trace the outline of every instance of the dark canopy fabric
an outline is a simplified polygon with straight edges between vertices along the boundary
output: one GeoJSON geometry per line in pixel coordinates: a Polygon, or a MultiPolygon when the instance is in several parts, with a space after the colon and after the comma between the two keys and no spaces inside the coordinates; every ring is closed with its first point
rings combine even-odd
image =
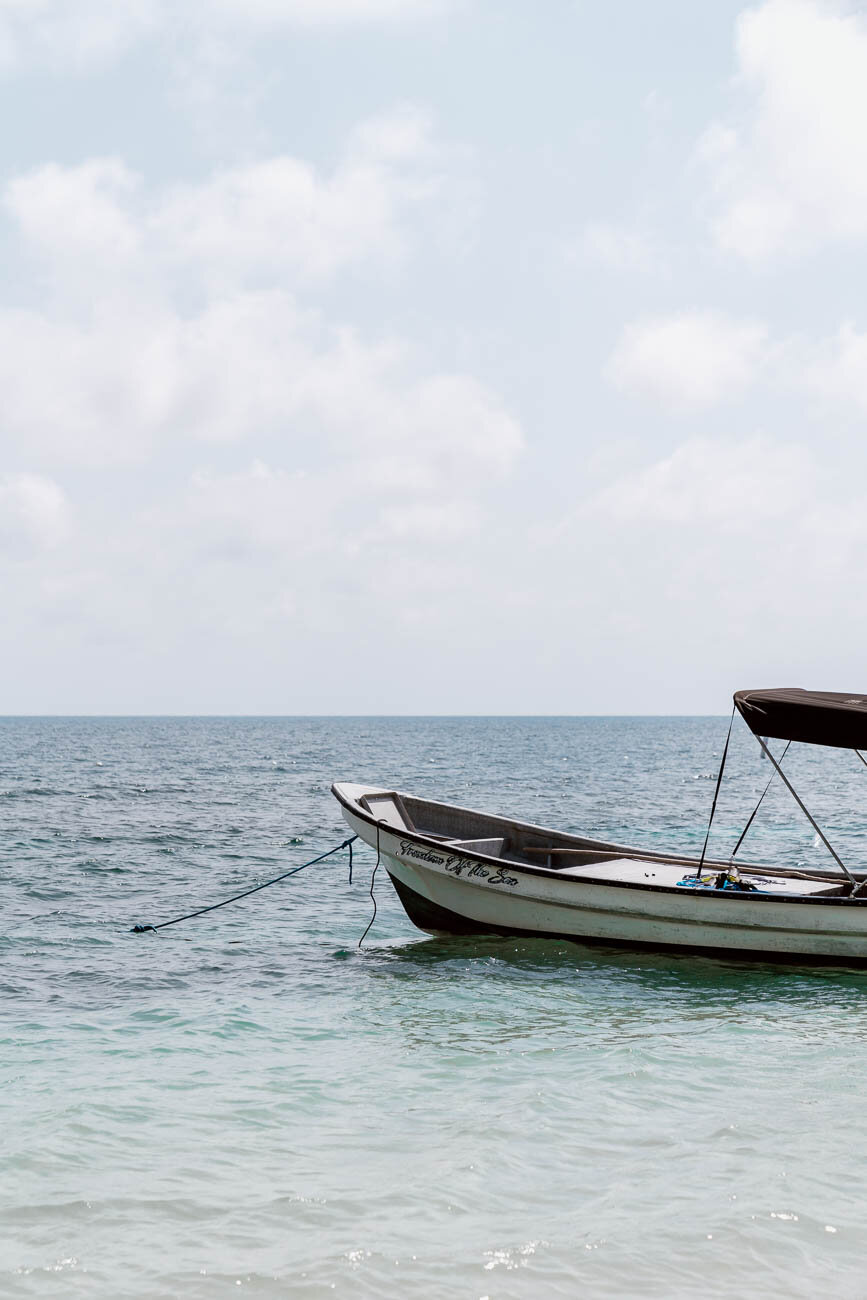
{"type": "Polygon", "coordinates": [[[867,693],[863,696],[808,691],[797,688],[737,691],[734,696],[734,703],[753,733],[760,736],[842,748],[867,749],[867,693]]]}

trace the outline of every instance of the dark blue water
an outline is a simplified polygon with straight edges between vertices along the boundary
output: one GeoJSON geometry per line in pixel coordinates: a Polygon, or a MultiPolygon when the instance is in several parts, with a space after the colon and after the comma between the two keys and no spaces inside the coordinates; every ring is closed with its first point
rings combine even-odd
{"type": "MultiPolygon", "coordinates": [[[[328,787],[334,779],[369,781],[620,841],[686,850],[701,845],[727,719],[8,719],[0,721],[0,813],[3,917],[0,965],[0,1295],[14,1297],[482,1297],[863,1296],[861,1176],[867,1124],[859,1080],[867,1074],[866,976],[854,972],[740,966],[695,958],[641,956],[548,941],[430,940],[410,927],[384,877],[377,882],[379,913],[364,950],[355,945],[370,917],[370,852],[361,850],[350,888],[345,853],[237,905],[156,934],[131,935],[135,922],[158,922],[266,879],[342,840],[346,834],[328,787]]],[[[785,761],[845,859],[865,866],[867,774],[852,754],[804,750],[785,761]]],[[[825,853],[783,789],[771,792],[746,845],[752,859],[826,865],[825,853]]],[[[737,732],[711,850],[730,849],[769,773],[752,739],[737,732]]]]}

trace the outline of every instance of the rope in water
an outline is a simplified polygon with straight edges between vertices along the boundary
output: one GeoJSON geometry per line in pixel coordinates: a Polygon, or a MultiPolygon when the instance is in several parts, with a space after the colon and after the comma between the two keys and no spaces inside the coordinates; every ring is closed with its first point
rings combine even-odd
{"type": "Polygon", "coordinates": [[[373,908],[372,916],[364,932],[358,941],[357,948],[361,949],[362,945],[374,923],[377,915],[377,905],[374,893],[374,887],[377,871],[380,865],[381,860],[380,841],[380,822],[376,823],[376,861],[372,873],[370,882],[369,893],[373,908]]]}
{"type": "Polygon", "coordinates": [[[154,932],[183,921],[191,919],[220,908],[265,889],[303,870],[324,860],[345,848],[349,848],[349,862],[350,884],[352,879],[353,852],[352,845],[358,837],[354,835],[315,858],[272,879],[217,903],[155,925],[136,925],[131,928],[130,933],[154,932]]]}

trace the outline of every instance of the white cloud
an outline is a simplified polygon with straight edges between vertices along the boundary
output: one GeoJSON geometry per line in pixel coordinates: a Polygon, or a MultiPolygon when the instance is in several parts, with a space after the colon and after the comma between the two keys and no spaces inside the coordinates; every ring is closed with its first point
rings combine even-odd
{"type": "Polygon", "coordinates": [[[428,117],[411,106],[365,121],[351,134],[343,157],[330,175],[321,175],[305,160],[282,154],[242,167],[218,171],[204,181],[148,192],[141,177],[116,158],[96,158],[75,166],[43,165],[8,182],[2,201],[28,248],[68,282],[77,280],[85,296],[93,297],[95,275],[104,290],[122,274],[153,286],[154,275],[172,285],[174,275],[197,276],[222,287],[247,281],[295,283],[329,277],[350,266],[392,266],[409,252],[408,215],[415,214],[418,237],[425,229],[424,214],[445,182],[445,152],[434,143],[428,117]]]}
{"type": "Polygon", "coordinates": [[[831,240],[867,237],[867,44],[867,20],[859,14],[820,0],[767,0],[762,6],[744,11],[737,23],[738,89],[743,101],[741,121],[714,124],[703,137],[699,152],[709,170],[715,198],[712,229],[722,248],[755,262],[831,240]]]}
{"type": "Polygon", "coordinates": [[[867,414],[867,334],[858,332],[850,322],[842,326],[835,337],[815,350],[804,371],[803,380],[808,389],[828,402],[838,405],[850,405],[861,414],[867,414]]]}
{"type": "Polygon", "coordinates": [[[691,311],[634,323],[625,329],[606,368],[606,377],[617,385],[642,391],[674,406],[695,407],[707,406],[740,393],[754,381],[768,357],[767,330],[760,322],[736,320],[710,311],[691,311]]]}
{"type": "MultiPolygon", "coordinates": [[[[0,382],[4,395],[4,431],[7,441],[16,441],[37,455],[91,463],[139,459],[156,434],[170,427],[172,413],[182,409],[188,393],[203,381],[204,362],[199,348],[199,370],[183,373],[184,345],[189,338],[179,321],[171,317],[147,320],[133,310],[99,312],[95,321],[78,323],[32,311],[0,310],[0,382]]],[[[194,434],[208,411],[199,409],[191,421],[194,434]]]]}
{"type": "Polygon", "coordinates": [[[357,462],[356,474],[423,496],[467,477],[472,482],[507,472],[523,444],[520,429],[491,391],[468,375],[432,368],[397,339],[370,341],[299,306],[298,297],[350,267],[380,268],[412,250],[410,213],[416,238],[437,195],[442,154],[424,114],[406,108],[359,123],[331,176],[321,176],[304,160],[283,156],[216,174],[195,185],[152,190],[118,159],[93,159],[73,168],[49,164],[10,181],[4,195],[5,208],[49,289],[40,309],[0,309],[0,374],[7,436],[48,454],[93,462],[141,460],[159,443],[186,438],[215,443],[273,436],[308,449],[323,439],[357,462]]]}
{"type": "Polygon", "coordinates": [[[61,64],[68,67],[87,67],[111,58],[130,44],[151,32],[159,16],[160,6],[156,0],[0,0],[0,68],[14,68],[33,63],[61,64]]]}
{"type": "Polygon", "coordinates": [[[358,464],[349,457],[318,471],[288,471],[274,468],[258,458],[246,469],[226,474],[200,470],[193,474],[179,515],[167,514],[160,522],[160,531],[173,528],[207,560],[232,561],[244,564],[254,557],[257,564],[275,562],[284,573],[293,573],[313,556],[339,554],[356,556],[367,548],[434,544],[438,551],[475,533],[481,524],[477,499],[454,500],[441,491],[427,498],[394,492],[388,482],[363,482],[364,509],[350,509],[359,502],[358,464]]]}
{"type": "Polygon", "coordinates": [[[860,590],[867,531],[867,496],[859,480],[800,442],[758,436],[747,438],[692,438],[654,462],[624,473],[574,508],[560,526],[541,539],[535,557],[537,569],[551,563],[573,574],[560,605],[554,607],[549,633],[553,643],[568,643],[569,625],[592,626],[607,659],[607,671],[623,675],[622,701],[639,699],[648,679],[669,682],[671,706],[685,708],[676,691],[684,689],[688,700],[706,672],[715,692],[757,674],[770,677],[801,671],[797,664],[820,665],[826,679],[857,658],[843,643],[851,638],[856,648],[867,631],[867,614],[850,593],[860,590]],[[840,644],[829,649],[827,630],[830,623],[845,629],[840,644]],[[680,664],[680,683],[675,688],[671,665],[680,664]]]}
{"type": "Polygon", "coordinates": [[[186,521],[182,528],[196,547],[209,552],[212,557],[246,559],[258,552],[291,553],[296,558],[299,549],[310,549],[327,531],[327,514],[320,481],[305,472],[274,469],[257,458],[248,469],[225,474],[203,471],[193,472],[180,516],[186,521]]]}
{"type": "MultiPolygon", "coordinates": [[[[0,307],[0,385],[5,443],[37,466],[98,466],[112,484],[132,464],[138,485],[130,511],[114,506],[109,491],[80,512],[85,526],[68,547],[55,547],[31,581],[18,583],[18,615],[34,622],[59,620],[85,645],[104,638],[130,652],[153,641],[153,628],[178,628],[178,655],[198,638],[246,643],[281,629],[305,629],[316,645],[333,620],[373,609],[384,571],[402,573],[406,597],[377,621],[421,632],[436,601],[442,635],[461,615],[454,596],[473,572],[467,546],[488,546],[492,504],[523,450],[522,428],[494,391],[470,374],[442,367],[398,337],[369,338],[305,305],[321,286],[362,265],[380,274],[398,248],[411,257],[410,216],[422,231],[440,180],[440,155],[425,117],[406,110],[363,123],[351,135],[342,161],[327,177],[299,159],[285,157],[217,173],[196,185],[155,190],[117,159],[91,159],[77,167],[44,166],[15,179],[4,192],[5,207],[42,285],[38,307],[0,307]]],[[[34,480],[7,482],[5,501],[17,550],[58,537],[69,512],[47,487],[39,497],[34,480]]]]}
{"type": "Polygon", "coordinates": [[[150,223],[152,235],[164,245],[167,255],[186,266],[195,262],[221,278],[231,275],[281,272],[308,277],[327,276],[347,266],[373,258],[381,264],[396,261],[406,250],[403,214],[432,197],[439,183],[428,119],[415,109],[406,109],[364,124],[352,137],[344,159],[330,177],[320,177],[308,163],[285,155],[218,173],[203,184],[178,187],[163,196],[153,210],[150,223]]]}
{"type": "Polygon", "coordinates": [[[31,312],[0,311],[0,385],[3,389],[6,436],[42,454],[92,462],[141,460],[158,442],[188,438],[216,443],[275,434],[298,448],[313,446],[323,435],[359,463],[357,472],[368,482],[383,476],[392,489],[425,494],[466,477],[500,476],[509,470],[522,446],[521,430],[493,393],[467,375],[419,372],[419,360],[403,347],[365,344],[352,331],[323,329],[312,316],[299,311],[287,295],[273,291],[218,300],[191,318],[172,311],[125,314],[122,305],[101,311],[89,325],[64,322],[31,312]]]}
{"type": "Polygon", "coordinates": [[[663,260],[647,234],[639,230],[611,223],[595,222],[585,226],[575,246],[571,251],[571,256],[618,272],[629,273],[647,273],[664,269],[663,260]]]}
{"type": "Polygon", "coordinates": [[[389,540],[394,539],[402,543],[412,539],[441,544],[463,539],[479,530],[483,520],[476,502],[459,501],[431,502],[421,502],[408,505],[387,505],[381,510],[378,532],[373,533],[374,539],[389,540]]]}
{"type": "MultiPolygon", "coordinates": [[[[440,13],[453,6],[454,0],[217,0],[216,9],[241,22],[257,22],[270,26],[275,25],[326,26],[340,24],[358,24],[386,21],[403,21],[423,18],[440,13]]],[[[207,15],[213,6],[198,0],[191,7],[207,15]]]]}
{"type": "Polygon", "coordinates": [[[19,558],[40,550],[53,549],[66,539],[70,526],[70,513],[65,494],[56,482],[37,474],[19,473],[0,475],[0,554],[19,558]]]}
{"type": "Polygon", "coordinates": [[[14,69],[43,64],[70,69],[84,69],[116,57],[139,41],[156,36],[174,41],[188,34],[206,40],[218,32],[230,37],[284,28],[355,27],[366,24],[409,21],[432,17],[452,7],[452,0],[0,0],[0,68],[14,69]]]}
{"type": "Polygon", "coordinates": [[[215,176],[184,192],[193,216],[205,222],[209,206],[221,205],[219,238],[201,242],[195,222],[175,220],[177,191],[153,190],[116,160],[91,160],[77,168],[40,168],[8,186],[4,200],[43,286],[37,308],[0,307],[0,385],[5,445],[38,466],[100,467],[96,499],[76,503],[77,533],[38,560],[35,538],[58,537],[67,508],[38,512],[38,494],[13,481],[0,500],[16,523],[3,545],[17,555],[27,541],[33,561],[10,597],[9,615],[32,629],[61,624],[70,647],[108,644],[124,659],[156,643],[183,659],[191,648],[247,646],[258,663],[262,643],[291,632],[320,671],[332,625],[359,616],[367,637],[394,632],[420,638],[436,616],[438,639],[447,639],[467,607],[455,595],[473,583],[474,561],[467,547],[489,547],[496,532],[491,509],[524,447],[521,427],[494,391],[470,374],[445,368],[398,337],[371,338],[300,303],[358,261],[373,263],[393,234],[411,254],[402,184],[408,167],[419,165],[411,202],[423,211],[430,201],[427,124],[406,112],[360,126],[332,178],[303,170],[319,214],[314,222],[291,187],[278,187],[282,220],[267,219],[259,166],[215,176]],[[357,181],[330,185],[362,165],[366,184],[385,196],[374,221],[340,224],[334,213],[360,207],[357,181]],[[384,581],[406,587],[401,599],[372,619],[384,581]],[[293,261],[283,251],[286,229],[302,231],[293,261]]]}
{"type": "Polygon", "coordinates": [[[764,528],[768,521],[795,514],[810,500],[817,476],[811,454],[802,445],[781,443],[760,436],[732,442],[700,438],[689,440],[664,459],[618,479],[586,501],[580,516],[642,526],[652,523],[675,526],[709,527],[738,530],[764,528]]]}
{"type": "Polygon", "coordinates": [[[118,263],[129,260],[140,246],[140,237],[127,206],[141,180],[117,158],[97,158],[78,166],[64,167],[51,163],[12,179],[7,185],[3,198],[4,206],[29,244],[52,261],[87,259],[90,263],[107,261],[115,271],[118,263]]]}

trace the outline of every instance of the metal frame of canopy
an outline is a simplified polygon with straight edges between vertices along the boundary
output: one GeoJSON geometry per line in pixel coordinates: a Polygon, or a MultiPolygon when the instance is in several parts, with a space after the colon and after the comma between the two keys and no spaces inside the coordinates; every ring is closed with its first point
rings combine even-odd
{"type": "MultiPolygon", "coordinates": [[[[867,879],[858,881],[837,853],[782,769],[781,762],[790,744],[796,742],[852,749],[867,767],[867,761],[859,750],[867,745],[867,696],[854,696],[837,693],[808,692],[798,687],[735,692],[731,719],[720,765],[706,834],[696,878],[701,876],[725,766],[735,713],[739,713],[758,742],[762,751],[849,882],[851,895],[855,896],[867,888],[867,879]],[[768,738],[783,739],[787,744],[780,761],[775,758],[766,742],[768,738]]],[[[766,785],[731,855],[733,860],[767,792],[766,785]]]]}

